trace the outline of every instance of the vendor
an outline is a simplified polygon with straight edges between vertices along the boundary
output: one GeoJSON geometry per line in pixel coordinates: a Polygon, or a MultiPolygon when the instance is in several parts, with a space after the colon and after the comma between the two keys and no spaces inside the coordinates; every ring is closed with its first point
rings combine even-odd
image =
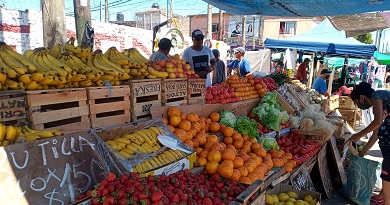
{"type": "Polygon", "coordinates": [[[311,61],[309,58],[305,58],[303,63],[300,64],[298,68],[296,73],[296,77],[294,77],[302,83],[306,83],[307,79],[307,76],[306,71],[308,67],[308,66],[311,61]]]}
{"type": "Polygon", "coordinates": [[[248,60],[245,58],[244,57],[246,51],[245,50],[243,47],[238,47],[234,49],[234,52],[236,59],[227,64],[227,67],[231,69],[238,69],[239,74],[237,75],[240,76],[245,77],[247,74],[251,72],[250,64],[248,60]]]}
{"type": "Polygon", "coordinates": [[[325,80],[329,78],[329,74],[332,72],[326,69],[323,69],[320,73],[320,75],[314,82],[312,86],[312,88],[316,90],[319,93],[325,96],[329,96],[329,93],[327,91],[327,87],[326,82],[325,80]]]}

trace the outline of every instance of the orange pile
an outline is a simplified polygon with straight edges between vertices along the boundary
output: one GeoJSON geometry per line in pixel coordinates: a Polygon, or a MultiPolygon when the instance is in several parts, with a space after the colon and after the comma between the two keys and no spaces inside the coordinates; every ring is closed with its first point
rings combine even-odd
{"type": "MultiPolygon", "coordinates": [[[[252,78],[252,76],[251,75],[245,78],[241,79],[238,78],[240,77],[233,75],[232,75],[226,80],[228,81],[222,85],[227,85],[234,89],[234,92],[235,96],[239,97],[241,101],[246,100],[262,97],[261,96],[260,94],[254,85],[249,82],[252,78]]],[[[262,94],[265,95],[265,94],[266,93],[262,94]]]]}

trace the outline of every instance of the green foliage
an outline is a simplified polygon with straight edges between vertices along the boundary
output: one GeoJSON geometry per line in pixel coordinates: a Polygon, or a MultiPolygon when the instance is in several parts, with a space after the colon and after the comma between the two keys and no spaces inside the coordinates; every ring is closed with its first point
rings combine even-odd
{"type": "Polygon", "coordinates": [[[363,43],[368,44],[372,44],[373,42],[372,36],[371,33],[365,33],[367,34],[363,34],[358,36],[354,36],[355,39],[363,43]]]}

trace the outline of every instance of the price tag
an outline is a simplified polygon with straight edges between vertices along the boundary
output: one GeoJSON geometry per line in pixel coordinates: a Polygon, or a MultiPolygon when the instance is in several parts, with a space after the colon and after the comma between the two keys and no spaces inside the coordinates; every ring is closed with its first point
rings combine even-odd
{"type": "Polygon", "coordinates": [[[316,190],[308,173],[307,168],[306,166],[303,166],[300,170],[294,177],[290,178],[292,185],[296,188],[300,190],[305,190],[316,191],[316,190]]]}
{"type": "Polygon", "coordinates": [[[271,137],[275,138],[276,136],[276,131],[274,131],[261,135],[261,137],[271,137]]]}
{"type": "Polygon", "coordinates": [[[285,136],[289,134],[291,130],[291,128],[289,127],[284,129],[283,129],[279,132],[279,136],[285,136]]]}

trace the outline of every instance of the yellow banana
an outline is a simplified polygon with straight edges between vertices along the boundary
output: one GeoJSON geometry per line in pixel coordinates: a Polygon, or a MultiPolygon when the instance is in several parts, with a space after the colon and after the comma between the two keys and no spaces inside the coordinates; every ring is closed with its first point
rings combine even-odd
{"type": "Polygon", "coordinates": [[[92,81],[88,80],[84,81],[82,81],[78,82],[81,87],[89,87],[93,85],[92,81]]]}
{"type": "Polygon", "coordinates": [[[112,62],[119,65],[127,65],[129,63],[128,58],[119,52],[116,48],[117,47],[110,47],[104,54],[104,56],[112,62]],[[109,55],[106,55],[107,54],[109,55]]]}
{"type": "Polygon", "coordinates": [[[0,142],[4,140],[6,132],[6,126],[5,125],[0,123],[0,142]]]}
{"type": "Polygon", "coordinates": [[[0,69],[0,84],[4,84],[7,77],[7,73],[2,69],[1,71],[0,69]]]}
{"type": "Polygon", "coordinates": [[[29,49],[25,51],[23,55],[29,59],[30,59],[31,56],[34,52],[34,50],[29,49]]]}
{"type": "Polygon", "coordinates": [[[86,64],[91,68],[91,72],[93,73],[97,73],[101,75],[101,76],[105,74],[104,71],[101,70],[94,66],[94,57],[92,54],[88,56],[86,60],[87,60],[87,63],[86,64]]]}
{"type": "Polygon", "coordinates": [[[107,81],[113,81],[114,80],[114,76],[110,75],[105,75],[101,76],[100,80],[104,81],[102,82],[107,81]]]}
{"type": "Polygon", "coordinates": [[[121,151],[118,152],[125,157],[127,159],[128,159],[132,156],[126,152],[125,152],[121,150],[121,151]]]}
{"type": "Polygon", "coordinates": [[[52,76],[45,76],[40,82],[39,80],[39,84],[44,86],[49,84],[53,82],[54,81],[54,77],[52,76]]]}
{"type": "Polygon", "coordinates": [[[18,82],[19,86],[20,89],[25,90],[26,88],[26,84],[22,82],[18,82]]]}
{"type": "Polygon", "coordinates": [[[178,154],[181,158],[185,157],[188,155],[186,153],[180,150],[174,150],[174,152],[178,154]]]}
{"type": "Polygon", "coordinates": [[[138,130],[133,133],[135,133],[140,135],[145,141],[149,146],[154,146],[153,140],[151,139],[148,133],[143,130],[138,130]]]}
{"type": "Polygon", "coordinates": [[[150,159],[153,160],[154,160],[157,165],[157,167],[159,167],[163,165],[163,162],[160,161],[157,157],[157,156],[150,159]]]}
{"type": "Polygon", "coordinates": [[[80,67],[80,69],[88,73],[92,71],[92,69],[86,64],[78,58],[77,57],[72,55],[73,54],[69,54],[69,58],[76,64],[80,67]]]}
{"type": "Polygon", "coordinates": [[[129,139],[122,137],[118,137],[120,138],[115,138],[114,141],[118,143],[118,142],[123,143],[127,145],[127,144],[131,144],[131,141],[129,139]]]}
{"type": "Polygon", "coordinates": [[[128,148],[122,148],[121,152],[122,151],[123,151],[131,155],[135,154],[135,151],[132,150],[128,148]]]}
{"type": "Polygon", "coordinates": [[[152,146],[151,146],[146,143],[145,143],[141,145],[143,149],[144,148],[147,152],[148,153],[153,153],[155,151],[152,146]]]}
{"type": "Polygon", "coordinates": [[[93,61],[93,65],[97,68],[101,70],[106,74],[116,76],[117,76],[121,73],[115,69],[106,64],[105,63],[102,58],[102,57],[101,53],[96,53],[94,56],[93,61]]]}
{"type": "Polygon", "coordinates": [[[137,165],[133,167],[133,171],[139,173],[141,173],[141,170],[139,165],[137,165]]]}
{"type": "Polygon", "coordinates": [[[132,77],[127,73],[122,73],[124,74],[117,79],[121,81],[122,81],[130,79],[132,77]]]}
{"type": "Polygon", "coordinates": [[[128,139],[134,143],[138,145],[142,145],[144,143],[143,139],[144,140],[142,137],[137,135],[133,133],[129,134],[127,134],[123,136],[123,137],[128,139]]]}
{"type": "Polygon", "coordinates": [[[18,80],[21,82],[25,83],[26,84],[30,83],[32,80],[32,75],[30,74],[26,74],[19,76],[18,80]]]}
{"type": "Polygon", "coordinates": [[[51,131],[40,131],[36,133],[33,134],[35,134],[41,138],[50,138],[55,136],[55,133],[51,131]]]}
{"type": "Polygon", "coordinates": [[[2,66],[0,66],[2,69],[6,74],[8,78],[15,78],[21,75],[18,73],[13,69],[6,64],[5,63],[1,57],[0,58],[0,65],[2,66]]]}
{"type": "Polygon", "coordinates": [[[74,70],[72,68],[65,64],[60,61],[52,56],[50,54],[46,53],[46,56],[51,63],[55,65],[58,69],[65,70],[68,74],[73,72],[74,70]]]}
{"type": "Polygon", "coordinates": [[[12,80],[7,78],[5,82],[5,83],[9,88],[14,90],[19,89],[21,89],[19,84],[18,83],[18,82],[12,80]]]}
{"type": "MultiPolygon", "coordinates": [[[[44,58],[44,53],[42,51],[38,51],[40,52],[37,54],[37,58],[36,62],[40,65],[39,66],[38,70],[42,70],[42,72],[46,74],[47,73],[54,77],[62,76],[66,76],[67,74],[66,72],[62,71],[60,75],[57,70],[53,68],[48,61],[47,58],[44,58]]],[[[35,55],[31,56],[34,57],[34,56],[35,55]]]]}
{"type": "Polygon", "coordinates": [[[150,160],[145,161],[143,162],[147,167],[148,168],[147,171],[151,170],[155,168],[153,165],[153,164],[150,163],[150,160]]]}
{"type": "Polygon", "coordinates": [[[113,86],[117,86],[121,85],[120,81],[111,81],[111,83],[113,86]]]}
{"type": "Polygon", "coordinates": [[[54,133],[55,137],[56,136],[64,135],[62,131],[60,130],[49,130],[54,133]]]}
{"type": "Polygon", "coordinates": [[[32,81],[36,81],[39,82],[43,80],[45,76],[45,74],[41,73],[35,73],[31,74],[31,79],[32,81]]]}
{"type": "Polygon", "coordinates": [[[81,47],[81,52],[79,53],[74,53],[75,56],[79,58],[85,57],[89,55],[90,53],[91,55],[92,49],[90,47],[86,47],[86,48],[81,47]]]}
{"type": "Polygon", "coordinates": [[[104,83],[102,80],[98,80],[93,83],[97,84],[95,85],[101,87],[102,85],[103,87],[104,83]]]}
{"type": "Polygon", "coordinates": [[[6,140],[12,143],[16,138],[16,132],[17,132],[15,127],[12,125],[10,126],[8,126],[6,130],[5,137],[6,140]]]}
{"type": "Polygon", "coordinates": [[[124,68],[119,67],[121,66],[112,62],[107,58],[104,56],[102,52],[101,51],[99,56],[102,61],[102,63],[108,67],[112,68],[116,70],[121,73],[122,73],[126,72],[122,69],[124,68]]]}
{"type": "MultiPolygon", "coordinates": [[[[48,53],[42,53],[43,56],[42,57],[44,63],[53,70],[59,74],[59,76],[63,77],[67,77],[68,73],[65,69],[60,67],[55,63],[53,61],[49,60],[49,56],[51,56],[46,54],[48,53]]],[[[62,63],[60,62],[56,59],[55,59],[58,63],[62,63]]],[[[52,58],[54,59],[55,58],[51,57],[52,58]]]]}
{"type": "Polygon", "coordinates": [[[52,47],[50,51],[50,55],[56,58],[59,58],[61,54],[61,50],[62,50],[61,44],[58,43],[56,44],[52,47]]]}
{"type": "Polygon", "coordinates": [[[167,150],[174,156],[176,160],[180,159],[180,156],[175,152],[173,151],[175,150],[169,149],[167,150]]]}
{"type": "Polygon", "coordinates": [[[72,81],[74,82],[79,81],[85,81],[87,78],[87,76],[83,74],[76,74],[76,76],[72,78],[71,82],[72,81]]]}
{"type": "Polygon", "coordinates": [[[162,153],[164,157],[165,157],[170,161],[168,162],[172,162],[176,161],[176,159],[169,151],[165,151],[162,153]]]}
{"type": "Polygon", "coordinates": [[[128,149],[135,153],[138,151],[134,146],[133,147],[131,143],[130,145],[128,145],[127,144],[126,149],[128,149]]]}
{"type": "Polygon", "coordinates": [[[153,158],[149,159],[148,162],[153,166],[151,167],[156,168],[160,166],[155,162],[157,161],[153,160],[153,158]]]}
{"type": "Polygon", "coordinates": [[[15,59],[13,58],[7,53],[3,51],[0,51],[0,56],[5,63],[7,65],[14,70],[19,74],[24,75],[22,74],[28,73],[28,71],[26,67],[15,59]]]}
{"type": "Polygon", "coordinates": [[[12,144],[7,140],[5,140],[1,142],[0,146],[9,146],[7,145],[12,144]]]}
{"type": "Polygon", "coordinates": [[[21,136],[24,137],[24,141],[27,142],[35,141],[36,140],[40,139],[39,136],[38,136],[31,134],[27,134],[29,135],[25,135],[21,136]]]}
{"type": "Polygon", "coordinates": [[[82,48],[78,46],[76,46],[74,45],[75,39],[76,38],[72,37],[64,44],[64,49],[67,51],[74,53],[80,53],[82,52],[82,48]]]}
{"type": "Polygon", "coordinates": [[[39,85],[36,81],[32,81],[26,85],[26,90],[37,90],[39,86],[39,85]]]}
{"type": "Polygon", "coordinates": [[[157,127],[153,126],[149,127],[149,129],[153,131],[156,135],[161,134],[163,133],[161,129],[157,127]]]}
{"type": "Polygon", "coordinates": [[[148,150],[147,150],[141,146],[134,143],[130,145],[134,146],[137,150],[139,150],[140,152],[149,153],[148,150]]]}
{"type": "Polygon", "coordinates": [[[121,150],[121,148],[115,141],[111,140],[108,140],[104,142],[106,143],[111,147],[116,150],[119,151],[121,150]]]}
{"type": "Polygon", "coordinates": [[[167,78],[169,74],[167,72],[163,72],[157,71],[150,66],[148,66],[148,69],[147,69],[149,73],[155,76],[162,78],[167,78]]]}
{"type": "Polygon", "coordinates": [[[9,56],[13,58],[21,64],[27,69],[27,72],[32,73],[36,72],[37,69],[35,65],[25,56],[20,54],[13,50],[10,46],[6,45],[4,46],[0,46],[4,49],[1,49],[9,55],[9,56]]]}

